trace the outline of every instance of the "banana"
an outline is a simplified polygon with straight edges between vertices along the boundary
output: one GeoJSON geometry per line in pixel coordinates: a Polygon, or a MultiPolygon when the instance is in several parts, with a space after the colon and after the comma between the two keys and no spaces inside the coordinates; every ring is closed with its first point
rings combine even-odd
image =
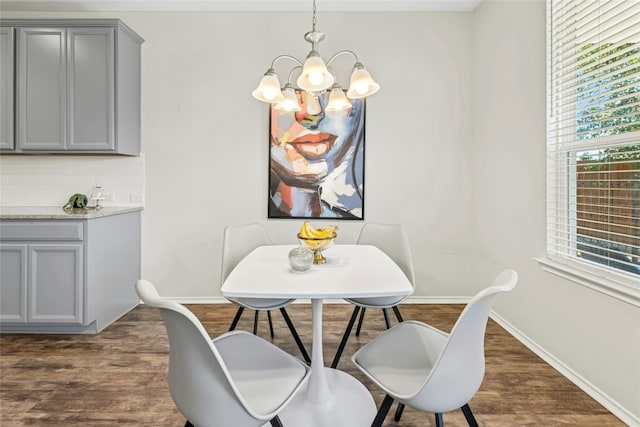
{"type": "Polygon", "coordinates": [[[316,230],[317,232],[317,237],[323,239],[332,237],[334,234],[334,226],[328,226],[328,227],[321,229],[316,230]]]}
{"type": "Polygon", "coordinates": [[[311,225],[309,222],[304,222],[301,228],[299,233],[301,237],[306,238],[311,238],[314,236],[315,230],[311,225]]]}
{"type": "Polygon", "coordinates": [[[316,231],[312,225],[308,222],[305,222],[304,224],[304,228],[305,236],[308,238],[314,238],[316,233],[316,231]]]}
{"type": "Polygon", "coordinates": [[[324,239],[331,238],[335,236],[338,227],[331,225],[324,228],[319,229],[315,229],[309,222],[304,222],[301,228],[299,233],[301,238],[324,239]]]}
{"type": "Polygon", "coordinates": [[[310,238],[315,230],[313,230],[313,228],[310,223],[306,222],[304,222],[299,232],[299,235],[303,238],[310,238]]]}

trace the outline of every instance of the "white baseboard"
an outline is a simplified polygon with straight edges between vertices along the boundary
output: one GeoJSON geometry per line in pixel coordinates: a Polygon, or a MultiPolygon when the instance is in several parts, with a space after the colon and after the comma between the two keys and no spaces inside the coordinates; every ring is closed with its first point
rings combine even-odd
{"type": "Polygon", "coordinates": [[[529,338],[506,320],[499,315],[492,311],[491,318],[524,345],[564,376],[617,417],[623,422],[630,426],[640,427],[640,419],[619,404],[565,364],[529,338]]]}

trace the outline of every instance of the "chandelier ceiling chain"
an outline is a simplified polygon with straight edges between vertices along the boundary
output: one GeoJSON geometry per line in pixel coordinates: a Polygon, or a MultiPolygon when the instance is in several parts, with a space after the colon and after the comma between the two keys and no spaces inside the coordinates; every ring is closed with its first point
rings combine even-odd
{"type": "Polygon", "coordinates": [[[270,67],[265,73],[259,85],[252,93],[255,98],[266,103],[275,104],[276,109],[284,111],[301,111],[301,107],[295,92],[296,89],[305,91],[307,99],[307,111],[311,114],[318,114],[320,110],[318,96],[330,89],[329,99],[325,111],[336,111],[347,110],[352,106],[348,98],[353,99],[364,98],[377,92],[380,87],[371,77],[355,53],[349,50],[343,50],[336,53],[325,63],[317,51],[317,46],[325,37],[323,32],[316,30],[316,1],[313,0],[312,30],[304,35],[305,40],[311,44],[311,50],[305,59],[304,63],[291,55],[280,55],[273,60],[270,67]],[[333,60],[343,54],[350,54],[355,60],[352,70],[349,87],[345,95],[344,91],[336,81],[335,72],[329,67],[333,60]],[[282,59],[290,59],[297,64],[290,70],[286,85],[282,88],[275,69],[275,63],[282,59]],[[295,71],[300,71],[300,75],[296,81],[297,87],[293,86],[290,81],[295,71]]]}
{"type": "Polygon", "coordinates": [[[313,0],[312,13],[313,13],[312,22],[312,31],[315,32],[316,30],[316,0],[313,0]]]}

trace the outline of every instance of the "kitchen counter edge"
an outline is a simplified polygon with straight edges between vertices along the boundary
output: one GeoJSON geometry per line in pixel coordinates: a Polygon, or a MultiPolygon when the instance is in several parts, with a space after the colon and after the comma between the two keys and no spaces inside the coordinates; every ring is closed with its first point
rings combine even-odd
{"type": "Polygon", "coordinates": [[[11,206],[13,207],[2,206],[0,209],[0,220],[44,220],[48,219],[59,220],[77,220],[92,219],[134,212],[143,210],[143,206],[106,206],[99,209],[79,209],[63,210],[62,207],[54,206],[11,206]]]}

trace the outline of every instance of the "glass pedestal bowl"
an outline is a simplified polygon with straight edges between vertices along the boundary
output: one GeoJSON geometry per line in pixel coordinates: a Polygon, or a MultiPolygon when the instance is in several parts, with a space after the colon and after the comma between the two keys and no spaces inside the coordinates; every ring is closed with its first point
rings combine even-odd
{"type": "Polygon", "coordinates": [[[324,238],[302,237],[299,233],[297,236],[301,244],[302,244],[312,250],[314,255],[313,264],[322,264],[326,263],[326,258],[323,256],[322,251],[331,245],[337,236],[335,232],[333,235],[324,238]]]}

